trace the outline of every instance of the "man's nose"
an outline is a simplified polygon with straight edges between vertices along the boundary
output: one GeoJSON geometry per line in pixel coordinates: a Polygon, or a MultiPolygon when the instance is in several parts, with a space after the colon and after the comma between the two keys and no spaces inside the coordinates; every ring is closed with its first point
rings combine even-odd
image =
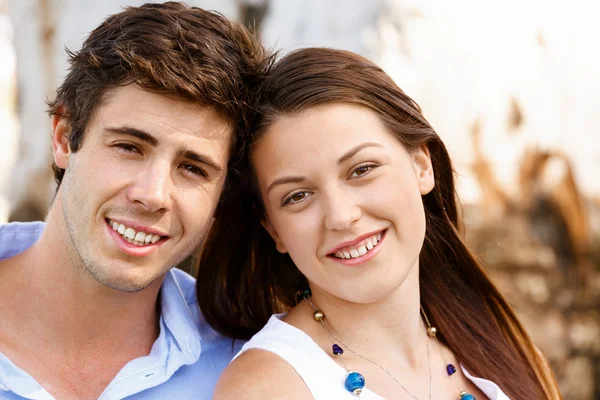
{"type": "Polygon", "coordinates": [[[139,204],[146,210],[150,212],[164,211],[170,209],[172,200],[173,190],[173,184],[170,165],[165,165],[168,163],[157,163],[154,165],[150,166],[137,174],[136,178],[129,191],[128,197],[131,202],[139,204]]]}

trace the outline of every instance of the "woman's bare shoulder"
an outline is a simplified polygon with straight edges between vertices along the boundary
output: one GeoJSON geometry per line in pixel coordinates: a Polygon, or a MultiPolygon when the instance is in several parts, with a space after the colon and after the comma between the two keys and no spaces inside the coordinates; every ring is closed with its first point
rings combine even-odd
{"type": "Polygon", "coordinates": [[[290,364],[274,353],[264,350],[252,349],[243,353],[228,366],[218,380],[212,400],[228,400],[233,399],[242,400],[276,399],[305,400],[313,397],[301,378],[290,364]]]}

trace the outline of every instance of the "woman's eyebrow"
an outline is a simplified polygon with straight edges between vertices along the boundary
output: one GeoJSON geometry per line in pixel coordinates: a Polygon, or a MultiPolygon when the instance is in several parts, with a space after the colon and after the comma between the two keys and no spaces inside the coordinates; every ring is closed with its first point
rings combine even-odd
{"type": "Polygon", "coordinates": [[[351,158],[359,152],[364,149],[370,147],[383,147],[382,145],[377,143],[371,142],[366,142],[351,149],[338,159],[337,164],[341,164],[351,158]]]}
{"type": "Polygon", "coordinates": [[[267,193],[269,193],[275,186],[288,183],[299,183],[304,182],[305,178],[301,176],[288,176],[290,177],[285,177],[279,178],[275,180],[269,185],[267,189],[267,193]]]}

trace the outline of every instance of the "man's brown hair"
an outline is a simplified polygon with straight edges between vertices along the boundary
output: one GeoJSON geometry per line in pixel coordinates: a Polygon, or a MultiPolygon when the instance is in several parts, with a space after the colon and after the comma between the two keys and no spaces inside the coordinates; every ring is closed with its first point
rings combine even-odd
{"type": "MultiPolygon", "coordinates": [[[[248,98],[252,93],[253,83],[258,82],[266,54],[258,39],[239,24],[230,21],[220,14],[177,2],[168,2],[161,4],[146,4],[139,7],[129,7],[119,13],[109,17],[88,36],[79,52],[67,51],[70,65],[69,71],[62,85],[57,89],[57,98],[49,103],[49,114],[65,118],[70,124],[69,144],[72,151],[77,152],[81,145],[87,125],[94,113],[113,88],[134,83],[145,90],[196,103],[211,108],[229,121],[236,130],[244,128],[247,120],[248,98]]],[[[56,181],[59,186],[65,171],[53,165],[56,181]]],[[[237,139],[234,133],[231,145],[231,154],[235,153],[237,139]]]]}

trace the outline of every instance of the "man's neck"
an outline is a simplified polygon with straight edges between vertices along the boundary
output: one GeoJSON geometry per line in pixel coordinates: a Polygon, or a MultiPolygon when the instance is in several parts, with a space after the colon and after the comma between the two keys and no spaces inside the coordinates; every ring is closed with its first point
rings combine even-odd
{"type": "MultiPolygon", "coordinates": [[[[101,372],[107,385],[123,366],[131,360],[148,354],[159,333],[159,315],[157,301],[162,279],[156,281],[145,289],[134,293],[122,292],[102,285],[83,269],[64,249],[69,245],[61,239],[60,229],[50,217],[46,228],[39,240],[31,247],[19,255],[0,262],[0,314],[4,323],[0,322],[0,350],[45,387],[51,386],[56,388],[54,395],[65,394],[60,371],[51,371],[52,365],[62,365],[66,374],[70,370],[92,375],[101,372]]],[[[96,397],[102,392],[103,387],[98,387],[96,397]]],[[[87,377],[79,376],[79,380],[87,377]]]]}
{"type": "MultiPolygon", "coordinates": [[[[79,343],[95,344],[99,346],[116,345],[120,352],[127,349],[122,346],[129,342],[136,343],[154,341],[158,333],[157,299],[162,280],[157,280],[145,289],[134,293],[123,292],[104,286],[98,282],[77,263],[64,249],[69,245],[63,240],[56,240],[61,237],[58,227],[49,220],[46,228],[39,240],[28,250],[8,261],[13,263],[9,276],[5,272],[0,270],[0,281],[20,283],[6,289],[13,292],[10,297],[16,300],[15,306],[21,309],[23,316],[28,316],[31,333],[35,334],[37,330],[49,341],[66,349],[79,343]]],[[[7,292],[2,290],[2,297],[6,297],[7,292]]]]}

